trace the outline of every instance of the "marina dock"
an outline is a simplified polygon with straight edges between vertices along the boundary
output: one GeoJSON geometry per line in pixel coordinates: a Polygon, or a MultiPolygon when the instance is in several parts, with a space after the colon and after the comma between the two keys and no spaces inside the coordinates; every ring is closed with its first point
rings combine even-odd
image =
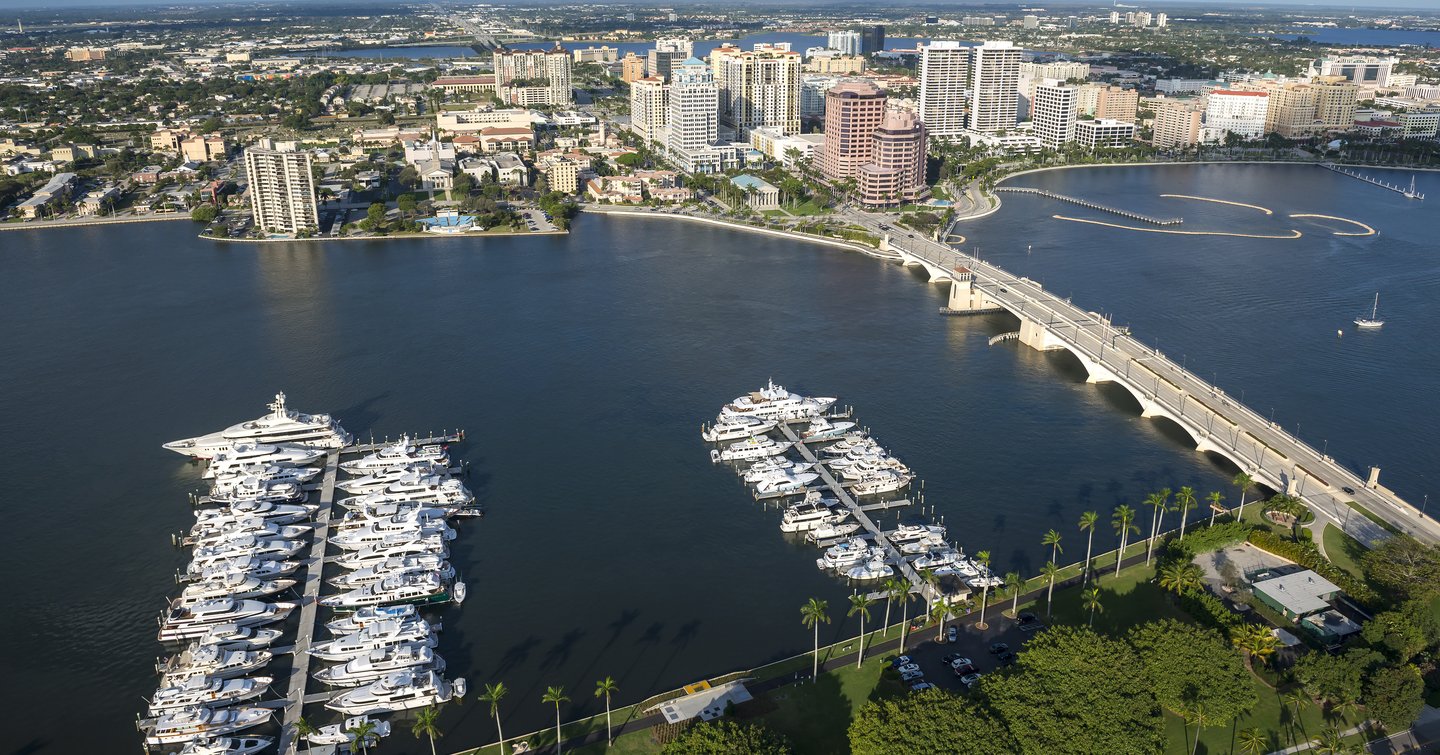
{"type": "Polygon", "coordinates": [[[1042,196],[1105,212],[1126,218],[1160,226],[1178,225],[1183,223],[1183,218],[1156,218],[1049,191],[1041,189],[1025,187],[997,187],[995,191],[1000,192],[1021,193],[1042,196]]]}
{"type": "Polygon", "coordinates": [[[1384,189],[1398,193],[1410,199],[1423,200],[1425,195],[1415,191],[1413,175],[1411,185],[1408,189],[1402,186],[1391,184],[1346,168],[1341,167],[1333,163],[1320,163],[1321,166],[1334,172],[1354,178],[1384,189]]]}
{"type": "Polygon", "coordinates": [[[292,649],[292,667],[282,714],[282,730],[278,749],[281,754],[297,750],[299,735],[297,724],[307,700],[305,694],[310,676],[309,671],[311,656],[308,652],[314,639],[328,538],[329,522],[334,500],[341,451],[337,450],[327,454],[320,492],[319,509],[316,515],[311,548],[306,567],[306,578],[301,596],[300,617],[295,643],[292,649]]]}
{"type": "Polygon", "coordinates": [[[865,509],[851,496],[846,487],[835,478],[824,464],[818,463],[818,459],[806,444],[802,442],[789,423],[782,422],[778,428],[807,462],[815,465],[813,469],[831,492],[850,512],[875,543],[885,551],[887,563],[893,564],[912,585],[911,592],[917,592],[932,601],[939,597],[915,568],[904,558],[875,521],[868,516],[865,509]]]}

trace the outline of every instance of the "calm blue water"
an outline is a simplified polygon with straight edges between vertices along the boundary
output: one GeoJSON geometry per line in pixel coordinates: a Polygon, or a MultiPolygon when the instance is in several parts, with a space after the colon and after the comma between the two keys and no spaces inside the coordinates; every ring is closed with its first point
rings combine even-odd
{"type": "Polygon", "coordinates": [[[463,46],[455,46],[440,45],[432,46],[368,48],[327,51],[316,53],[320,57],[359,58],[387,58],[408,59],[482,57],[474,48],[463,46]]]}
{"type": "Polygon", "coordinates": [[[1283,34],[1267,35],[1282,39],[1294,39],[1305,37],[1315,42],[1327,44],[1391,46],[1412,45],[1431,47],[1440,46],[1440,31],[1413,30],[1350,28],[1297,29],[1293,34],[1283,34]]]}
{"type": "MultiPolygon", "coordinates": [[[[791,33],[763,33],[730,40],[695,40],[694,45],[694,54],[702,58],[714,49],[728,43],[748,49],[755,44],[789,43],[792,50],[802,53],[809,47],[824,47],[828,38],[824,35],[810,35],[791,33]]],[[[654,41],[640,42],[620,42],[598,40],[594,41],[568,41],[560,43],[569,50],[606,46],[616,48],[621,58],[630,51],[642,56],[655,47],[654,41]]],[[[885,49],[913,49],[917,44],[930,41],[926,39],[906,38],[893,38],[886,37],[885,49]]],[[[508,44],[512,49],[546,49],[555,45],[554,41],[508,44]]]]}
{"type": "MultiPolygon", "coordinates": [[[[441,654],[474,686],[499,679],[513,689],[504,723],[511,734],[548,725],[552,712],[538,700],[546,685],[563,684],[577,702],[566,716],[598,710],[588,691],[607,673],[620,681],[619,703],[809,648],[797,607],[812,595],[831,602],[830,639],[857,631],[837,610],[850,589],[813,568],[814,551],[781,538],[777,511],[754,504],[729,470],[711,465],[696,430],[727,400],[774,377],[800,391],[841,396],[893,451],[924,476],[926,495],[964,548],[992,550],[998,568],[1034,573],[1046,556],[1039,537],[1052,526],[1065,534],[1066,557],[1081,558],[1078,514],[1132,503],[1161,486],[1227,490],[1232,471],[1189,449],[1177,429],[1143,419],[1122,389],[1089,385],[1071,356],[985,342],[1016,325],[1009,317],[939,318],[946,292],[909,270],[806,244],[657,220],[583,216],[565,238],[414,240],[312,245],[226,245],[197,239],[186,222],[5,234],[0,249],[0,430],[7,525],[0,533],[10,575],[0,705],[10,713],[0,752],[131,752],[140,697],[153,691],[154,617],[184,556],[166,538],[191,520],[185,498],[199,471],[158,444],[256,416],[278,388],[301,410],[333,412],[357,434],[468,428],[470,440],[456,449],[490,515],[462,524],[453,559],[472,589],[464,608],[446,612],[441,654]]],[[[1435,211],[1318,168],[1224,166],[1070,171],[1022,178],[1022,182],[1186,219],[1185,227],[1302,228],[1299,242],[1167,236],[1074,225],[1048,217],[1077,207],[1011,196],[1000,213],[961,230],[987,255],[1136,327],[1137,333],[1265,409],[1353,465],[1379,463],[1392,486],[1417,500],[1438,462],[1431,437],[1440,273],[1429,234],[1435,211]],[[1240,199],[1288,211],[1351,215],[1382,232],[1363,240],[1328,237],[1322,224],[1155,197],[1163,191],[1240,199]],[[1386,327],[1378,334],[1335,336],[1379,288],[1386,327]]],[[[485,708],[472,700],[444,711],[442,747],[452,750],[494,738],[485,708]]],[[[403,733],[386,742],[385,752],[429,752],[403,733]]]]}

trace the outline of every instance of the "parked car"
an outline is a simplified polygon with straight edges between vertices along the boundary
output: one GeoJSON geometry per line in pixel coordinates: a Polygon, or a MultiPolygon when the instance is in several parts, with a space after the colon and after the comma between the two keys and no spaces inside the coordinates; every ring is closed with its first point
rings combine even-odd
{"type": "Polygon", "coordinates": [[[906,672],[902,672],[901,677],[902,682],[910,682],[923,679],[923,673],[917,670],[916,671],[906,672]]]}
{"type": "Polygon", "coordinates": [[[974,685],[980,681],[981,677],[980,673],[973,673],[961,678],[961,682],[966,685],[967,688],[973,688],[974,685]]]}
{"type": "Polygon", "coordinates": [[[990,644],[989,649],[989,653],[997,655],[1003,653],[1009,650],[1008,644],[1003,642],[995,642],[990,644]]]}
{"type": "Polygon", "coordinates": [[[963,677],[971,674],[978,673],[978,669],[974,666],[970,664],[965,664],[953,667],[953,672],[956,676],[963,677]]]}
{"type": "Polygon", "coordinates": [[[957,656],[951,660],[951,667],[956,668],[963,666],[973,665],[973,662],[970,658],[957,656]]]}
{"type": "Polygon", "coordinates": [[[1008,650],[998,655],[997,661],[1002,665],[1012,665],[1017,659],[1017,654],[1008,650]]]}
{"type": "Polygon", "coordinates": [[[1038,618],[1034,613],[1027,611],[1019,614],[1017,618],[1019,623],[1023,625],[1037,622],[1038,618]]]}
{"type": "Polygon", "coordinates": [[[898,667],[897,670],[902,674],[921,671],[919,665],[914,663],[909,663],[898,667]]]}
{"type": "Polygon", "coordinates": [[[915,684],[910,687],[911,691],[917,692],[935,688],[935,685],[928,682],[920,682],[922,683],[915,684]]]}
{"type": "Polygon", "coordinates": [[[954,643],[958,641],[958,631],[956,627],[952,626],[947,629],[946,635],[947,637],[947,642],[954,643]]]}
{"type": "Polygon", "coordinates": [[[900,655],[890,661],[891,666],[897,668],[903,665],[910,664],[912,663],[912,659],[907,655],[900,655]]]}

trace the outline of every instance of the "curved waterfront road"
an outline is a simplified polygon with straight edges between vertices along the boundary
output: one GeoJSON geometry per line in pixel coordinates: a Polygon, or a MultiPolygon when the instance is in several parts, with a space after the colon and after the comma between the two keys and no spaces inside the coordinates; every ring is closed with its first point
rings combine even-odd
{"type": "MultiPolygon", "coordinates": [[[[975,287],[991,301],[1014,314],[1041,324],[1051,336],[1083,361],[1111,374],[1098,378],[1124,384],[1152,413],[1172,419],[1190,434],[1200,448],[1222,454],[1259,481],[1283,491],[1289,488],[1312,508],[1364,542],[1384,538],[1369,521],[1346,503],[1354,500],[1398,530],[1427,543],[1440,543],[1440,526],[1383,486],[1367,487],[1361,477],[1320,452],[1153,349],[1111,325],[1107,319],[1044,290],[1041,285],[941,243],[916,234],[889,240],[890,246],[947,273],[963,268],[975,273],[975,287]]],[[[883,237],[895,230],[881,227],[888,218],[848,208],[843,217],[883,237]]]]}

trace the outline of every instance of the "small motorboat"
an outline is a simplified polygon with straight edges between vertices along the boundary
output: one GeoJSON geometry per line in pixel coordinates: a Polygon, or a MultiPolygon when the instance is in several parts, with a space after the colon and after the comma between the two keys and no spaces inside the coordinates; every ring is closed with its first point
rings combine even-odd
{"type": "Polygon", "coordinates": [[[179,755],[252,755],[261,752],[274,744],[274,739],[270,737],[211,737],[201,740],[193,741],[180,751],[179,755]]]}
{"type": "Polygon", "coordinates": [[[832,422],[823,417],[818,417],[803,431],[799,435],[803,442],[810,442],[834,439],[838,439],[850,432],[856,423],[848,421],[832,422]]]}
{"type": "Polygon", "coordinates": [[[882,579],[893,576],[894,572],[893,568],[882,560],[874,559],[853,567],[846,571],[846,576],[852,580],[863,581],[882,579]]]}
{"type": "Polygon", "coordinates": [[[343,723],[332,724],[322,727],[305,737],[310,745],[349,745],[356,739],[350,732],[357,730],[367,723],[374,723],[374,728],[371,735],[367,738],[366,747],[375,747],[379,739],[389,735],[392,731],[391,723],[387,720],[372,719],[367,716],[358,716],[345,719],[343,723]]]}
{"type": "Polygon", "coordinates": [[[807,532],[806,539],[812,542],[818,542],[838,537],[844,537],[859,531],[861,527],[859,523],[847,521],[823,524],[807,532]]]}

